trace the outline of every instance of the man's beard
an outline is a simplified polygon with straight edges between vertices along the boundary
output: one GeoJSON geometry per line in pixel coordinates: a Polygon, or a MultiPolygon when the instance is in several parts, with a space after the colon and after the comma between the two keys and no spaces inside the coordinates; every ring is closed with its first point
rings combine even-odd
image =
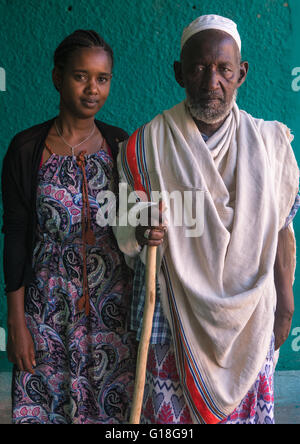
{"type": "Polygon", "coordinates": [[[233,107],[236,101],[237,95],[237,89],[236,89],[230,102],[229,103],[223,102],[225,101],[220,101],[220,106],[216,107],[211,106],[202,104],[191,98],[187,92],[186,104],[193,118],[199,121],[201,121],[207,124],[216,124],[220,122],[224,121],[229,114],[233,107]]]}

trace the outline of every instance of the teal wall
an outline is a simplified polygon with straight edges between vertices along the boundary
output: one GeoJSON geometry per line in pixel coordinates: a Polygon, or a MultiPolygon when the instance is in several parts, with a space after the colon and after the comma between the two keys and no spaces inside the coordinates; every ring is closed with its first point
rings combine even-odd
{"type": "MultiPolygon", "coordinates": [[[[298,110],[299,96],[292,89],[292,69],[300,64],[300,52],[296,37],[297,22],[300,18],[299,0],[209,0],[64,0],[0,0],[0,15],[1,19],[0,34],[0,67],[6,72],[6,91],[2,91],[0,78],[0,163],[11,138],[16,132],[54,116],[58,108],[58,96],[51,82],[52,54],[62,39],[77,28],[95,29],[113,46],[116,60],[111,95],[99,117],[105,121],[116,124],[131,132],[163,110],[172,106],[183,99],[183,92],[175,82],[172,69],[173,61],[178,58],[181,33],[184,26],[201,14],[216,13],[230,17],[238,23],[243,43],[243,58],[250,62],[249,79],[241,89],[238,100],[240,107],[245,109],[256,117],[283,121],[291,127],[296,136],[294,144],[296,155],[300,161],[300,116],[298,110]]],[[[300,369],[300,353],[292,349],[292,335],[282,349],[279,369],[300,369]]],[[[295,284],[296,311],[293,328],[300,327],[300,263],[295,284]]],[[[0,278],[0,328],[5,326],[6,307],[3,289],[3,277],[1,273],[0,278]]],[[[8,369],[4,351],[0,353],[0,370],[8,369]]],[[[300,241],[300,215],[294,227],[300,241]]]]}

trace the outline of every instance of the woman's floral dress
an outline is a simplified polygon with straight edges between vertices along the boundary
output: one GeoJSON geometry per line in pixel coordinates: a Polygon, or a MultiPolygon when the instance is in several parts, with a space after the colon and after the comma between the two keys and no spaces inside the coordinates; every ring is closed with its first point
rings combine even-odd
{"type": "MultiPolygon", "coordinates": [[[[127,316],[130,306],[131,276],[116,243],[110,226],[99,226],[96,222],[97,213],[103,204],[97,197],[100,191],[115,191],[117,180],[114,173],[113,160],[108,152],[101,150],[96,153],[85,156],[85,172],[79,167],[76,157],[53,155],[40,167],[38,178],[37,207],[38,224],[34,260],[35,279],[27,289],[25,307],[27,325],[34,340],[36,355],[36,366],[34,375],[14,369],[12,390],[13,400],[13,423],[70,424],[120,424],[128,421],[131,397],[133,392],[136,352],[135,336],[127,329],[127,316]],[[82,245],[82,215],[84,174],[86,178],[91,226],[96,241],[94,245],[82,245]],[[83,248],[85,248],[86,271],[88,282],[90,310],[88,315],[77,307],[83,292],[83,248]]],[[[108,209],[104,205],[102,213],[108,209]]]]}

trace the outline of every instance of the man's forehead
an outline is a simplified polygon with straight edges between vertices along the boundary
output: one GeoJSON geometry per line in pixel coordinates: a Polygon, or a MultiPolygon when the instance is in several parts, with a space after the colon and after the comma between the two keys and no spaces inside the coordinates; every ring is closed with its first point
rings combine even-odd
{"type": "Polygon", "coordinates": [[[181,58],[202,56],[206,56],[215,55],[221,52],[229,58],[234,55],[235,56],[239,54],[239,49],[236,42],[230,35],[223,31],[211,29],[202,31],[192,36],[186,43],[183,48],[181,58]]]}

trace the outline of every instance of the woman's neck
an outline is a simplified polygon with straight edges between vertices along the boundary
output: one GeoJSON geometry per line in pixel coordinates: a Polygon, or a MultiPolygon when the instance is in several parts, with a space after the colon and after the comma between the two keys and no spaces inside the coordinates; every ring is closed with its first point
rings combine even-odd
{"type": "Polygon", "coordinates": [[[81,119],[71,115],[63,111],[61,111],[57,119],[57,123],[61,132],[63,135],[71,138],[76,136],[76,138],[86,136],[93,128],[95,124],[94,121],[94,117],[87,119],[81,119]]]}

